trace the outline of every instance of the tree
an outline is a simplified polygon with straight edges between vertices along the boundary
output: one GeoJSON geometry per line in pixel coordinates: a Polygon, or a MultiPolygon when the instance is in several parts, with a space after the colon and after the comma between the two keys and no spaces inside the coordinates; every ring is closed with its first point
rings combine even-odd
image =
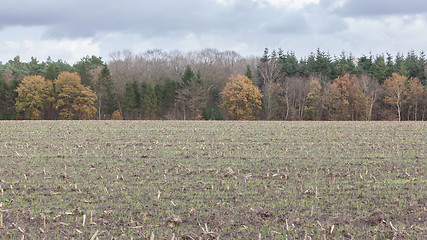
{"type": "Polygon", "coordinates": [[[335,61],[336,63],[336,67],[338,75],[339,74],[344,75],[348,73],[354,73],[356,68],[354,63],[352,54],[350,53],[347,57],[347,54],[343,51],[340,55],[340,57],[335,61]]]}
{"type": "Polygon", "coordinates": [[[307,95],[306,101],[306,105],[304,109],[304,119],[307,120],[319,120],[321,119],[321,115],[322,105],[321,106],[322,89],[321,84],[317,78],[313,78],[310,83],[309,87],[309,91],[307,95]]]}
{"type": "Polygon", "coordinates": [[[96,111],[94,104],[97,99],[96,94],[88,87],[82,86],[80,76],[76,73],[62,72],[55,81],[55,89],[57,96],[57,102],[56,107],[59,112],[60,119],[80,119],[87,120],[93,118],[96,111]]]}
{"type": "Polygon", "coordinates": [[[279,58],[281,62],[282,66],[281,71],[283,76],[286,77],[291,77],[299,74],[300,73],[300,69],[298,60],[294,52],[287,52],[285,55],[280,49],[279,54],[279,58]]]}
{"type": "Polygon", "coordinates": [[[239,75],[236,77],[232,76],[224,89],[221,93],[222,101],[221,108],[225,110],[229,115],[231,119],[238,120],[254,120],[257,115],[261,109],[262,101],[263,96],[258,88],[254,85],[250,79],[245,76],[239,75]]]}
{"type": "Polygon", "coordinates": [[[407,94],[407,99],[413,111],[414,116],[414,120],[417,121],[418,117],[417,115],[418,113],[418,107],[420,102],[421,102],[424,90],[423,86],[420,82],[418,78],[412,78],[409,80],[409,84],[407,94]]]}
{"type": "Polygon", "coordinates": [[[263,100],[263,104],[265,112],[265,116],[267,120],[271,120],[278,106],[277,100],[278,92],[277,90],[279,85],[278,83],[281,77],[281,65],[278,57],[276,52],[274,51],[270,54],[268,53],[268,49],[265,49],[264,54],[260,61],[258,68],[258,72],[261,81],[260,86],[262,88],[264,97],[263,100]]]}
{"type": "Polygon", "coordinates": [[[123,118],[119,110],[115,110],[112,115],[112,120],[123,120],[123,118]]]}
{"type": "Polygon", "coordinates": [[[373,74],[373,58],[371,54],[369,57],[365,55],[364,55],[362,57],[358,58],[358,60],[357,65],[355,70],[357,74],[364,74],[370,76],[374,75],[373,74]]]}
{"type": "Polygon", "coordinates": [[[93,77],[90,73],[90,70],[95,69],[104,65],[104,63],[101,58],[102,57],[90,56],[92,57],[87,56],[83,58],[80,61],[73,65],[73,70],[78,73],[81,79],[81,83],[85,86],[93,86],[93,77]]]}
{"type": "Polygon", "coordinates": [[[135,81],[131,83],[130,82],[126,83],[125,91],[122,98],[123,112],[124,118],[127,119],[136,119],[140,116],[138,116],[138,112],[140,107],[140,103],[141,93],[140,93],[138,85],[136,81],[135,81]]]}
{"type": "Polygon", "coordinates": [[[373,75],[377,81],[381,84],[383,83],[388,76],[387,75],[387,66],[383,55],[380,55],[376,57],[373,65],[373,75]]]}
{"type": "Polygon", "coordinates": [[[144,81],[141,85],[141,89],[140,106],[142,114],[142,118],[145,119],[153,119],[157,110],[157,97],[154,88],[149,84],[145,82],[144,81]]]}
{"type": "Polygon", "coordinates": [[[253,79],[251,68],[249,64],[247,64],[246,69],[246,71],[245,76],[249,78],[249,79],[253,81],[252,77],[253,79]]]}
{"type": "Polygon", "coordinates": [[[189,119],[201,119],[202,117],[203,109],[206,108],[211,87],[208,86],[202,78],[199,70],[196,75],[188,65],[182,77],[182,83],[180,89],[177,90],[177,95],[176,97],[178,105],[182,108],[183,112],[183,117],[185,121],[189,116],[189,119]]]}
{"type": "Polygon", "coordinates": [[[158,113],[156,113],[160,116],[164,116],[166,115],[170,117],[176,118],[175,114],[172,115],[174,116],[169,116],[171,111],[171,110],[175,110],[175,108],[177,92],[179,85],[177,82],[170,80],[172,79],[167,78],[164,82],[164,84],[156,84],[155,88],[155,92],[157,97],[157,101],[158,107],[157,106],[158,113]]]}
{"type": "Polygon", "coordinates": [[[54,62],[49,57],[47,61],[47,68],[44,77],[48,80],[52,81],[52,84],[56,78],[57,80],[58,75],[63,72],[67,72],[71,71],[71,66],[65,62],[61,60],[54,62]]]}
{"type": "Polygon", "coordinates": [[[398,118],[400,122],[401,120],[401,115],[402,103],[404,99],[404,95],[406,91],[407,88],[406,83],[407,78],[397,73],[393,73],[392,76],[386,79],[383,86],[385,94],[385,101],[390,104],[395,106],[398,114],[398,118]]]}
{"type": "Polygon", "coordinates": [[[377,80],[374,78],[364,74],[362,74],[359,78],[360,83],[361,87],[367,98],[366,113],[365,112],[366,120],[369,120],[368,121],[372,120],[372,113],[374,105],[379,98],[381,93],[382,89],[377,80]]]}
{"type": "Polygon", "coordinates": [[[115,98],[113,92],[113,81],[109,70],[106,64],[104,66],[94,69],[89,72],[93,75],[94,85],[95,90],[98,98],[97,104],[98,108],[98,119],[101,119],[104,114],[111,116],[114,110],[116,110],[115,98]]]}
{"type": "Polygon", "coordinates": [[[335,80],[331,86],[329,103],[330,105],[330,120],[363,120],[366,112],[366,96],[362,90],[357,77],[351,74],[347,74],[343,76],[335,79],[335,80]]]}
{"type": "Polygon", "coordinates": [[[51,82],[47,81],[41,76],[26,76],[22,81],[18,88],[16,90],[18,94],[17,100],[15,105],[17,110],[21,115],[25,119],[35,120],[42,119],[43,115],[44,109],[47,103],[53,101],[52,97],[50,93],[52,86],[51,82]]]}
{"type": "Polygon", "coordinates": [[[14,109],[15,103],[13,94],[14,95],[15,95],[12,86],[11,86],[4,80],[1,70],[0,72],[0,119],[3,120],[10,119],[14,119],[16,113],[15,113],[14,109]]]}

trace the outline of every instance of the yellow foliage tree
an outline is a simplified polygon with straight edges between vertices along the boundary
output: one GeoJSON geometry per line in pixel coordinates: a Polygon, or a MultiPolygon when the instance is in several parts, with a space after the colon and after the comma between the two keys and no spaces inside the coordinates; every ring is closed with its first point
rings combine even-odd
{"type": "Polygon", "coordinates": [[[119,110],[115,110],[112,115],[112,120],[123,120],[123,118],[119,110]]]}
{"type": "Polygon", "coordinates": [[[24,119],[28,119],[33,120],[42,119],[43,111],[45,106],[49,101],[53,101],[51,94],[52,84],[50,81],[46,81],[43,77],[39,76],[28,76],[23,79],[21,83],[16,90],[18,94],[15,106],[18,113],[19,112],[24,119]]]}
{"type": "Polygon", "coordinates": [[[365,110],[368,103],[366,94],[362,90],[359,80],[355,75],[350,74],[346,74],[343,76],[335,79],[331,86],[329,100],[330,101],[331,113],[330,120],[361,120],[365,119],[366,110],[365,110]]]}
{"type": "Polygon", "coordinates": [[[85,120],[92,119],[96,111],[94,104],[97,99],[96,94],[89,88],[82,85],[80,76],[76,73],[62,72],[55,81],[55,90],[57,94],[57,103],[56,107],[59,111],[60,119],[74,119],[77,117],[80,119],[85,120]]]}
{"type": "Polygon", "coordinates": [[[256,116],[262,108],[262,100],[263,96],[258,88],[253,83],[248,77],[242,75],[238,75],[237,77],[232,76],[224,89],[221,93],[222,101],[221,107],[228,113],[231,119],[238,120],[254,120],[256,116]]]}
{"type": "Polygon", "coordinates": [[[398,118],[400,122],[401,119],[401,112],[402,104],[407,87],[406,83],[407,79],[406,77],[401,75],[397,73],[393,73],[392,76],[386,79],[383,86],[385,94],[385,101],[391,105],[395,105],[398,113],[398,118]]]}

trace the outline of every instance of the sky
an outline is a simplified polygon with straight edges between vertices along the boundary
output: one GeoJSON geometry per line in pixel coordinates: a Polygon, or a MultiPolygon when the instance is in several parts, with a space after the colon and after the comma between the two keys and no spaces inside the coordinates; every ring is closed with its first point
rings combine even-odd
{"type": "Polygon", "coordinates": [[[416,53],[427,50],[427,0],[421,0],[119,0],[3,0],[0,4],[0,61],[4,63],[19,55],[22,61],[29,61],[32,56],[44,62],[48,56],[55,60],[60,59],[72,64],[87,55],[101,56],[105,61],[110,60],[110,53],[127,49],[137,54],[152,49],[189,51],[210,48],[235,51],[244,56],[261,56],[265,48],[292,51],[299,57],[305,57],[319,48],[335,56],[344,51],[358,57],[362,55],[390,53],[394,55],[399,52],[405,54],[413,49],[416,53]]]}

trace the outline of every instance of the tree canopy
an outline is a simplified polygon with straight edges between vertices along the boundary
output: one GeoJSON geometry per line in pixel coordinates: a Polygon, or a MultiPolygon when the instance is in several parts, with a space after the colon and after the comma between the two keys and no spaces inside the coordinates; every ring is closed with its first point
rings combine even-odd
{"type": "Polygon", "coordinates": [[[221,51],[214,49],[187,52],[152,50],[137,54],[127,51],[112,53],[108,63],[98,56],[86,56],[73,65],[63,61],[48,58],[45,62],[33,57],[26,63],[18,56],[4,63],[0,63],[0,119],[112,119],[115,112],[125,119],[242,119],[241,115],[229,114],[230,106],[225,107],[223,94],[232,76],[245,76],[261,92],[261,108],[247,114],[251,119],[275,120],[425,120],[427,115],[427,62],[425,54],[411,51],[406,54],[399,53],[395,55],[388,53],[375,55],[369,54],[357,57],[349,53],[343,52],[336,56],[318,49],[307,56],[299,58],[293,51],[284,52],[280,49],[270,51],[267,47],[261,56],[244,57],[233,51],[221,51]]]}

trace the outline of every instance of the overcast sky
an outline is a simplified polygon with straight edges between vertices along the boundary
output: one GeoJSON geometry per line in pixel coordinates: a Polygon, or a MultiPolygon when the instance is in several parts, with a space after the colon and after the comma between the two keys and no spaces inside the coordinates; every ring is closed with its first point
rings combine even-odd
{"type": "Polygon", "coordinates": [[[137,54],[149,49],[176,50],[188,51],[209,48],[216,48],[220,50],[234,50],[245,56],[253,55],[261,56],[264,48],[275,49],[279,47],[285,51],[293,50],[298,57],[303,57],[319,48],[333,55],[339,55],[341,51],[351,52],[356,56],[389,52],[394,55],[398,52],[405,53],[412,49],[418,53],[427,49],[427,0],[421,0],[71,0],[3,0],[0,4],[0,60],[4,63],[18,54],[23,61],[29,61],[32,55],[43,61],[50,55],[54,60],[61,59],[72,64],[87,55],[97,55],[108,61],[110,52],[127,49],[137,54]]]}

